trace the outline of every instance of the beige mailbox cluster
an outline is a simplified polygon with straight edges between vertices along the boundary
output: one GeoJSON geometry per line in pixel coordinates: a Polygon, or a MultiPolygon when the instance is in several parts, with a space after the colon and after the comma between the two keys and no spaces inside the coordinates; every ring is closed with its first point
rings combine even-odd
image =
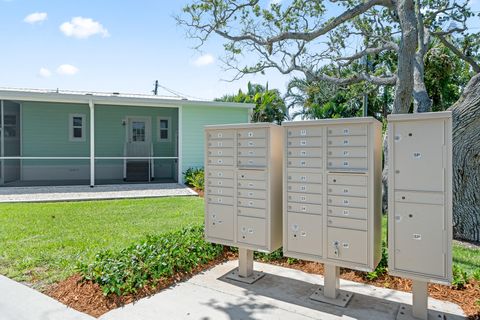
{"type": "Polygon", "coordinates": [[[452,121],[450,112],[437,112],[433,113],[394,115],[388,116],[389,176],[389,274],[413,279],[413,315],[418,318],[427,319],[427,283],[430,281],[450,284],[452,275],[452,142],[452,121]]]}
{"type": "Polygon", "coordinates": [[[205,132],[206,149],[205,154],[205,187],[206,237],[210,242],[239,247],[240,251],[240,262],[239,271],[232,272],[232,277],[238,280],[247,279],[246,282],[252,282],[261,275],[253,275],[253,250],[271,252],[282,246],[282,156],[283,150],[282,127],[273,124],[261,123],[253,124],[207,126],[205,132]]]}

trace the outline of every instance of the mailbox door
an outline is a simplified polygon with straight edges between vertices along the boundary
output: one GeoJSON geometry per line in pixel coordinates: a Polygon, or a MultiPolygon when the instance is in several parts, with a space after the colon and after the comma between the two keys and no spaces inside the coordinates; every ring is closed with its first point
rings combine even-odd
{"type": "Polygon", "coordinates": [[[249,217],[242,216],[238,216],[237,224],[238,228],[238,242],[245,243],[251,245],[260,246],[262,247],[266,245],[266,227],[264,219],[249,217]]]}
{"type": "Polygon", "coordinates": [[[394,128],[394,156],[395,174],[395,189],[399,190],[438,191],[443,191],[444,187],[444,165],[443,161],[445,144],[444,139],[445,134],[444,131],[443,120],[431,120],[427,121],[416,121],[395,123],[394,128]],[[439,121],[443,122],[439,126],[439,121]]]}
{"type": "Polygon", "coordinates": [[[364,231],[351,230],[338,228],[328,227],[327,235],[328,241],[328,258],[362,264],[367,264],[367,233],[364,231]]]}
{"type": "Polygon", "coordinates": [[[425,273],[426,270],[431,274],[438,277],[445,277],[445,272],[446,258],[444,246],[445,232],[445,223],[444,210],[443,206],[439,205],[404,203],[397,202],[395,205],[394,241],[395,255],[395,269],[417,273],[425,273]]]}
{"type": "Polygon", "coordinates": [[[233,241],[234,230],[233,211],[233,207],[224,205],[217,205],[209,204],[207,210],[207,233],[208,237],[223,239],[233,241]]]}
{"type": "Polygon", "coordinates": [[[322,215],[313,215],[301,213],[296,213],[288,212],[287,221],[288,219],[287,232],[288,236],[287,249],[294,252],[303,253],[319,256],[322,256],[322,215]]]}

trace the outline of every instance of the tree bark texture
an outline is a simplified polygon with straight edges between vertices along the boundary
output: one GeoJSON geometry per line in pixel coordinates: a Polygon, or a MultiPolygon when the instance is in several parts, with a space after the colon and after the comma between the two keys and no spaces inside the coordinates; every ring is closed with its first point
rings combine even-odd
{"type": "Polygon", "coordinates": [[[454,238],[471,241],[480,242],[480,74],[478,74],[470,80],[461,97],[450,109],[453,115],[453,225],[454,238]]]}

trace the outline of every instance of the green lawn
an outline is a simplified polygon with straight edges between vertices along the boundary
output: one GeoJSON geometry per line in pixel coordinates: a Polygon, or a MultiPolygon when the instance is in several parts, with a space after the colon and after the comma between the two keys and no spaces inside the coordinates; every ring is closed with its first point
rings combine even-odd
{"type": "Polygon", "coordinates": [[[149,234],[158,234],[192,224],[203,223],[203,199],[195,197],[176,197],[171,198],[72,202],[50,203],[0,204],[0,273],[16,280],[29,282],[38,287],[66,278],[73,273],[77,260],[90,261],[98,251],[109,248],[120,249],[127,246],[149,234]]]}

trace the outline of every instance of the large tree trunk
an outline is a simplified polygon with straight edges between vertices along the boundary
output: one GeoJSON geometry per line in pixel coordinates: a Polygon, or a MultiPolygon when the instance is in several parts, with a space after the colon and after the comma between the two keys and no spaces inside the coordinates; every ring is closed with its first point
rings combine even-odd
{"type": "Polygon", "coordinates": [[[450,109],[453,114],[453,210],[454,238],[478,242],[480,241],[480,74],[478,74],[470,80],[461,97],[450,109]]]}

